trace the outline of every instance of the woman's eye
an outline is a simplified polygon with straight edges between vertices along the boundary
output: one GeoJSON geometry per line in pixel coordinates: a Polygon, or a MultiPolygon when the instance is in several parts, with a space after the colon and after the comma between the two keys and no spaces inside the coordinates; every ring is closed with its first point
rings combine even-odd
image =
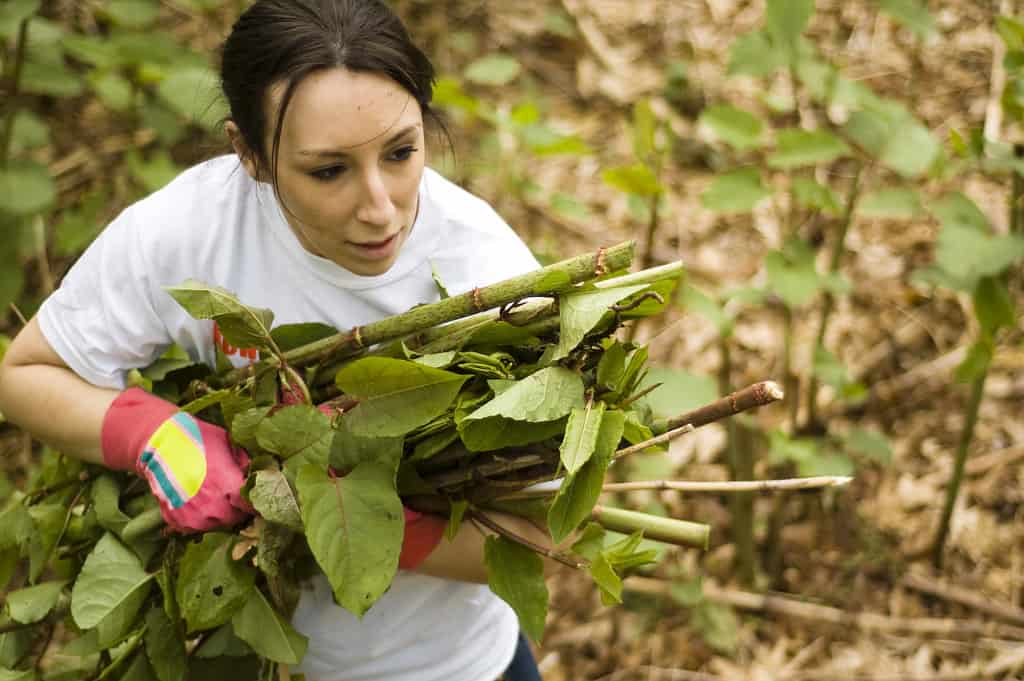
{"type": "Polygon", "coordinates": [[[391,155],[391,159],[395,161],[405,161],[410,159],[413,154],[417,151],[416,147],[409,145],[395,150],[391,155]]]}
{"type": "Polygon", "coordinates": [[[345,167],[341,165],[336,165],[315,170],[309,173],[311,176],[320,181],[329,181],[335,178],[345,170],[345,167]]]}

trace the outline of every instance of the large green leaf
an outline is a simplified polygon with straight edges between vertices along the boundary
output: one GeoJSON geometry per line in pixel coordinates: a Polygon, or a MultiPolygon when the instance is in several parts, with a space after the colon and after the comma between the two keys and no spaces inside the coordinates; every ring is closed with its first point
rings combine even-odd
{"type": "Polygon", "coordinates": [[[120,510],[119,503],[120,489],[111,474],[103,474],[93,482],[91,494],[99,525],[105,529],[119,535],[130,518],[120,510]]]}
{"type": "Polygon", "coordinates": [[[571,474],[563,483],[550,508],[548,516],[548,525],[553,539],[557,543],[563,540],[590,516],[591,511],[600,494],[607,468],[621,440],[625,423],[625,413],[619,410],[605,412],[601,420],[592,455],[575,474],[571,474]]]}
{"type": "Polygon", "coordinates": [[[929,204],[929,210],[944,227],[950,225],[967,229],[972,229],[980,233],[988,235],[992,233],[992,227],[987,217],[970,198],[959,192],[952,192],[929,204]]]}
{"type": "Polygon", "coordinates": [[[28,93],[63,98],[69,98],[79,96],[84,90],[84,86],[81,78],[73,71],[68,69],[59,57],[59,53],[48,53],[30,52],[26,61],[23,65],[19,83],[22,89],[28,93]]]}
{"type": "Polygon", "coordinates": [[[789,169],[798,167],[829,163],[850,154],[851,150],[845,142],[835,135],[824,130],[786,129],[779,132],[776,151],[768,158],[768,163],[772,168],[789,169]]]}
{"type": "Polygon", "coordinates": [[[489,586],[493,592],[508,603],[517,614],[521,628],[535,641],[539,642],[543,634],[548,606],[548,591],[545,583],[543,561],[538,554],[504,537],[489,536],[485,543],[485,561],[487,568],[489,586]]]}
{"type": "Polygon", "coordinates": [[[227,105],[220,93],[217,74],[207,66],[185,66],[175,68],[158,83],[157,90],[162,100],[185,119],[210,131],[214,130],[216,126],[228,113],[227,105]]]}
{"type": "Polygon", "coordinates": [[[606,408],[605,402],[600,401],[595,402],[588,402],[585,406],[574,408],[570,414],[566,425],[565,434],[560,449],[560,459],[569,475],[575,474],[590,458],[597,446],[598,438],[606,408]]]}
{"type": "Polygon", "coordinates": [[[992,236],[981,233],[974,229],[946,223],[939,232],[936,248],[936,265],[958,283],[958,288],[968,293],[972,292],[981,278],[1000,274],[1016,261],[1024,256],[1024,238],[1010,235],[992,236]]]}
{"type": "Polygon", "coordinates": [[[345,414],[344,419],[353,434],[366,437],[388,437],[401,436],[431,421],[448,410],[468,376],[433,368],[411,361],[379,357],[366,357],[345,366],[336,374],[336,383],[342,391],[360,400],[359,405],[345,414]]]}
{"type": "Polygon", "coordinates": [[[525,421],[533,423],[549,422],[568,416],[572,409],[583,405],[583,383],[579,374],[563,367],[548,367],[536,372],[519,381],[467,416],[464,421],[474,421],[496,416],[518,421],[525,421]]]}
{"type": "Polygon", "coordinates": [[[9,592],[6,597],[8,610],[12,621],[27,624],[38,622],[48,615],[56,605],[62,591],[67,582],[64,580],[46,582],[9,592]]]}
{"type": "Polygon", "coordinates": [[[187,657],[185,643],[178,628],[161,606],[153,606],[146,615],[145,649],[148,659],[157,678],[161,681],[185,681],[187,672],[187,657]]]}
{"type": "Polygon", "coordinates": [[[20,110],[15,115],[11,139],[11,153],[15,155],[23,151],[44,147],[50,143],[50,130],[47,124],[36,114],[27,110],[20,110]]]}
{"type": "Polygon", "coordinates": [[[767,0],[765,15],[765,26],[768,33],[774,40],[776,44],[795,54],[798,49],[800,36],[806,28],[814,13],[815,5],[814,0],[767,0]]]}
{"type": "Polygon", "coordinates": [[[712,211],[720,213],[735,213],[750,212],[764,199],[771,195],[770,190],[763,183],[760,171],[756,168],[751,167],[729,172],[715,177],[709,188],[702,193],[700,197],[702,205],[712,211]]]}
{"type": "Polygon", "coordinates": [[[0,208],[0,212],[6,212],[13,215],[29,215],[43,211],[52,206],[56,198],[56,186],[46,167],[35,163],[11,161],[7,168],[0,169],[0,194],[3,198],[0,208]]]}
{"type": "Polygon", "coordinates": [[[326,461],[330,450],[333,433],[329,418],[316,407],[306,404],[297,404],[284,407],[267,418],[261,420],[256,431],[256,439],[262,449],[277,454],[284,460],[297,455],[305,455],[309,460],[326,461]]]}
{"type": "Polygon", "coordinates": [[[560,334],[558,347],[552,359],[557,360],[565,357],[591,332],[613,305],[642,290],[648,286],[642,284],[566,294],[559,297],[560,334]]]}
{"type": "Polygon", "coordinates": [[[404,447],[404,439],[400,437],[361,437],[352,433],[346,420],[342,419],[336,430],[330,453],[329,464],[337,470],[346,473],[364,461],[375,462],[389,467],[396,471],[403,455],[404,447]]]}
{"type": "Polygon", "coordinates": [[[189,632],[212,629],[226,623],[244,605],[253,587],[256,573],[250,566],[240,561],[233,560],[231,552],[236,540],[235,535],[219,532],[209,532],[203,535],[200,542],[188,545],[179,563],[179,573],[176,585],[176,597],[189,632]]]}
{"type": "Polygon", "coordinates": [[[297,631],[275,611],[259,589],[253,589],[246,604],[232,619],[232,626],[236,636],[249,644],[254,651],[262,657],[284,664],[295,665],[299,664],[304,656],[308,645],[308,639],[297,631]]]}
{"type": "Polygon", "coordinates": [[[493,54],[478,59],[470,64],[465,71],[466,80],[483,85],[502,86],[511,82],[521,73],[521,66],[518,60],[511,56],[498,54],[493,54]]]}
{"type": "Polygon", "coordinates": [[[761,144],[764,127],[763,121],[755,115],[731,105],[715,105],[703,110],[699,121],[712,130],[716,136],[731,146],[741,151],[757,147],[761,144]]]}
{"type": "Polygon", "coordinates": [[[869,154],[891,169],[909,179],[927,172],[941,152],[941,146],[929,130],[903,108],[890,102],[883,102],[876,107],[853,112],[844,127],[845,133],[869,154]]]}
{"type": "Polygon", "coordinates": [[[189,279],[180,285],[164,288],[194,319],[214,319],[228,343],[240,348],[258,347],[265,350],[273,347],[270,330],[274,315],[270,310],[246,306],[240,302],[234,294],[222,288],[209,286],[196,280],[189,279]]]}
{"type": "Polygon", "coordinates": [[[249,493],[249,499],[257,513],[267,520],[301,532],[303,528],[298,502],[284,474],[276,470],[269,469],[258,471],[255,476],[255,481],[249,493]]]}
{"type": "Polygon", "coordinates": [[[388,588],[397,570],[404,525],[402,505],[395,488],[395,473],[391,467],[372,462],[363,462],[343,478],[330,477],[327,472],[314,465],[304,466],[299,472],[296,482],[307,540],[315,558],[331,583],[337,602],[360,618],[388,588]]]}
{"type": "Polygon", "coordinates": [[[106,533],[97,543],[85,561],[72,590],[71,614],[77,626],[83,629],[92,628],[127,600],[144,589],[148,590],[152,576],[144,570],[137,556],[110,533],[106,533]]]}
{"type": "Polygon", "coordinates": [[[783,50],[778,48],[769,37],[765,31],[754,31],[738,37],[730,47],[728,71],[729,75],[746,75],[754,77],[764,77],[772,74],[787,63],[789,55],[783,50]]]}
{"type": "Polygon", "coordinates": [[[534,422],[514,420],[499,416],[492,416],[486,418],[470,420],[465,418],[458,426],[458,433],[464,445],[471,451],[491,451],[508,447],[520,446],[538,442],[562,435],[564,431],[565,418],[543,422],[534,422]]]}

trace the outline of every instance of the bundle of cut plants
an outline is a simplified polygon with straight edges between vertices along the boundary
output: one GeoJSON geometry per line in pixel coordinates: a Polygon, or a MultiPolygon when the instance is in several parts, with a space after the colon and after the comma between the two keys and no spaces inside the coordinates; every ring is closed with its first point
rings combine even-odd
{"type": "Polygon", "coordinates": [[[235,679],[247,663],[257,676],[301,661],[306,640],[288,624],[302,580],[317,569],[326,573],[337,603],[361,617],[384,592],[396,574],[403,533],[403,506],[447,516],[449,537],[467,522],[487,533],[486,561],[491,588],[515,609],[526,632],[539,640],[548,608],[542,555],[588,571],[606,604],[620,600],[622,573],[654,559],[646,539],[706,549],[709,526],[598,504],[609,468],[617,458],[650,450],[700,425],[782,397],[772,382],[760,383],[720,401],[672,419],[654,420],[644,404],[647,350],[617,336],[620,327],[662,312],[682,272],[680,263],[629,273],[634,244],[624,243],[552,265],[523,276],[449,297],[440,281],[441,300],[365,326],[340,331],[318,324],[273,326],[273,311],[249,307],[228,292],[192,280],[167,290],[195,318],[212,319],[231,346],[259,349],[259,360],[245,368],[199,366],[173,351],[135,374],[136,382],[204,420],[223,426],[251,458],[244,494],[257,513],[246,526],[184,537],[165,531],[159,510],[142,480],[57,456],[30,493],[18,493],[0,517],[0,550],[18,547],[6,569],[32,585],[8,593],[3,643],[37,655],[41,636],[66,643],[48,657],[65,678],[193,678],[218,675],[229,665],[235,679]],[[557,551],[526,540],[499,524],[496,511],[524,516],[546,529],[557,551]]]}

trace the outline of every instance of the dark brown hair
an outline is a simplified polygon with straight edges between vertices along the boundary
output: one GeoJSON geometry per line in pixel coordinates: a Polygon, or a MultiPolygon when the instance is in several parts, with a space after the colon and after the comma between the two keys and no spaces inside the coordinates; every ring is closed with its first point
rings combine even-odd
{"type": "Polygon", "coordinates": [[[278,151],[284,117],[296,87],[307,75],[320,70],[342,67],[353,71],[375,73],[391,78],[409,93],[419,104],[425,120],[431,119],[444,131],[443,123],[431,107],[435,72],[428,58],[412,41],[399,17],[381,0],[257,0],[237,20],[224,44],[221,67],[221,82],[230,110],[230,119],[236,124],[247,147],[256,157],[257,168],[268,169],[276,186],[278,151]],[[264,145],[268,125],[266,106],[268,89],[279,83],[284,84],[269,150],[264,145]]]}

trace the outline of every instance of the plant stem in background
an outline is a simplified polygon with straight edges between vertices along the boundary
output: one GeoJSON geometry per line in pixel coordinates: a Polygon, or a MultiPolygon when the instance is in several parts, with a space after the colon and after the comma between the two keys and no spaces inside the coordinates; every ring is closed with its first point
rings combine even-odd
{"type": "MultiPolygon", "coordinates": [[[[656,192],[651,198],[649,207],[650,215],[647,227],[646,237],[644,241],[643,250],[640,257],[641,269],[646,269],[651,268],[654,262],[655,240],[659,225],[660,219],[659,205],[660,201],[660,195],[656,192]]],[[[638,320],[626,328],[625,335],[627,341],[633,341],[636,335],[640,320],[638,320]]]]}
{"type": "MultiPolygon", "coordinates": [[[[1022,198],[1024,198],[1024,179],[1019,172],[1013,172],[1012,176],[1011,197],[1009,207],[1009,225],[1011,234],[1024,233],[1024,219],[1022,219],[1022,198]]],[[[1014,145],[1014,157],[1019,160],[1024,158],[1024,144],[1018,143],[1014,145]]]]}
{"type": "MultiPolygon", "coordinates": [[[[736,547],[735,562],[739,578],[743,585],[752,586],[755,580],[757,568],[754,535],[754,498],[752,492],[733,494],[729,499],[731,535],[736,547]]],[[[752,452],[741,447],[739,441],[738,425],[735,419],[728,419],[725,424],[727,436],[726,453],[731,480],[751,480],[754,475],[754,465],[752,452]]],[[[719,340],[720,356],[720,364],[718,380],[719,394],[725,397],[731,393],[731,373],[732,367],[729,337],[722,335],[719,340]]]]}
{"type": "MultiPolygon", "coordinates": [[[[839,271],[845,246],[845,241],[855,213],[856,206],[860,193],[863,166],[858,162],[844,209],[840,229],[832,248],[828,272],[831,276],[839,271]]],[[[826,290],[823,296],[816,338],[812,351],[811,366],[814,366],[813,356],[819,347],[823,347],[828,323],[835,306],[835,295],[830,291],[826,290]]],[[[818,381],[812,370],[811,379],[807,394],[807,425],[812,426],[817,422],[817,397],[819,386],[818,381]]]]}
{"type": "Polygon", "coordinates": [[[951,517],[963,476],[968,450],[977,421],[988,371],[987,369],[972,381],[970,398],[966,408],[965,421],[956,456],[952,478],[949,483],[944,507],[940,520],[940,524],[932,550],[932,562],[936,568],[941,568],[945,544],[949,530],[951,517]]]}
{"type": "Polygon", "coordinates": [[[17,104],[20,78],[27,48],[29,18],[26,18],[20,23],[11,71],[8,77],[8,94],[6,98],[8,110],[0,140],[0,168],[6,167],[8,162],[13,134],[14,121],[17,113],[17,104]]]}

